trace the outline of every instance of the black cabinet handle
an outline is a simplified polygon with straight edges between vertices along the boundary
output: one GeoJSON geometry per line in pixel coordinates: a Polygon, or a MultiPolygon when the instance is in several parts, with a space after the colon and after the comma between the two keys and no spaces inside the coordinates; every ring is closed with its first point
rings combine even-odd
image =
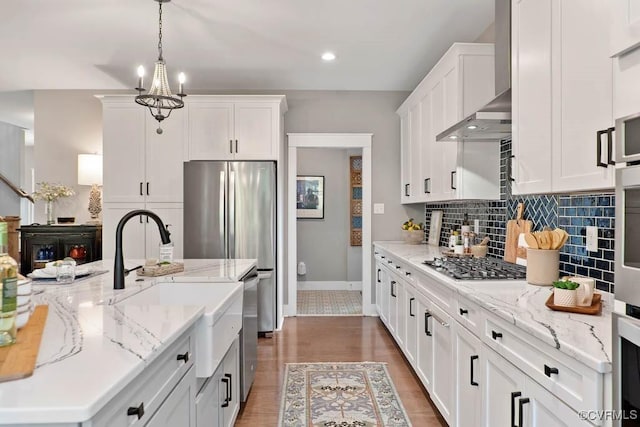
{"type": "Polygon", "coordinates": [[[428,320],[432,315],[427,311],[425,311],[424,318],[425,325],[424,330],[426,336],[432,336],[432,334],[428,326],[428,320]]]}
{"type": "Polygon", "coordinates": [[[521,392],[512,392],[511,395],[511,427],[518,427],[515,423],[515,399],[521,396],[521,392]]]}
{"type": "Polygon", "coordinates": [[[176,359],[179,361],[182,360],[186,363],[189,361],[189,353],[188,351],[183,354],[178,354],[176,359]]]}
{"type": "Polygon", "coordinates": [[[429,194],[431,193],[430,188],[430,182],[431,178],[427,178],[425,179],[424,180],[424,192],[425,194],[429,194]]]}
{"type": "Polygon", "coordinates": [[[608,146],[607,163],[609,165],[614,165],[616,164],[612,157],[613,157],[613,133],[615,130],[614,126],[607,129],[607,148],[608,146]]]}
{"type": "Polygon", "coordinates": [[[492,330],[492,337],[495,341],[498,338],[502,338],[503,334],[492,330]]]}
{"type": "Polygon", "coordinates": [[[415,317],[412,310],[412,304],[415,299],[413,296],[409,301],[409,314],[411,317],[415,317]]]}
{"type": "Polygon", "coordinates": [[[468,310],[466,309],[461,308],[460,307],[459,312],[462,317],[463,315],[468,314],[468,310]]]}
{"type": "Polygon", "coordinates": [[[411,272],[405,272],[406,277],[407,276],[411,276],[411,272]]]}
{"type": "Polygon", "coordinates": [[[129,416],[136,415],[138,419],[141,419],[145,412],[144,409],[144,404],[143,402],[137,407],[129,407],[127,410],[127,415],[129,416]]]}
{"type": "Polygon", "coordinates": [[[553,367],[549,367],[549,366],[545,364],[544,367],[544,372],[546,376],[550,378],[552,374],[558,375],[559,374],[559,370],[557,368],[553,367]]]}
{"type": "Polygon", "coordinates": [[[225,408],[229,406],[229,378],[225,376],[224,378],[221,378],[221,381],[225,384],[226,392],[226,396],[223,403],[222,403],[221,407],[225,408]]]}
{"type": "Polygon", "coordinates": [[[230,153],[233,153],[233,140],[230,140],[229,143],[229,149],[230,153]]]}
{"type": "Polygon", "coordinates": [[[524,427],[523,420],[523,408],[524,404],[528,404],[530,401],[530,399],[528,398],[520,398],[519,401],[519,418],[518,416],[519,422],[519,427],[524,427]]]}
{"type": "Polygon", "coordinates": [[[146,184],[146,194],[148,197],[149,193],[149,187],[150,185],[148,181],[146,184]]]}
{"type": "Polygon", "coordinates": [[[603,162],[602,161],[601,144],[602,146],[602,135],[603,135],[608,132],[605,130],[598,130],[597,133],[596,150],[597,148],[596,163],[597,167],[602,167],[606,168],[607,164],[603,162]]]}
{"type": "Polygon", "coordinates": [[[514,183],[515,179],[513,176],[513,162],[515,158],[515,155],[511,155],[510,158],[510,160],[508,164],[508,171],[509,169],[508,180],[514,183]]]}
{"type": "Polygon", "coordinates": [[[228,378],[227,386],[228,386],[227,394],[228,402],[232,402],[233,398],[232,400],[232,374],[224,374],[225,377],[228,378]]]}
{"type": "Polygon", "coordinates": [[[381,258],[382,259],[386,259],[386,256],[382,255],[381,258]]]}
{"type": "Polygon", "coordinates": [[[381,269],[377,269],[377,282],[380,283],[381,283],[380,275],[381,271],[381,269]]]}
{"type": "Polygon", "coordinates": [[[410,184],[405,184],[405,196],[408,197],[410,196],[409,192],[410,184]]]}
{"type": "Polygon", "coordinates": [[[473,355],[471,356],[470,357],[470,385],[473,386],[479,386],[479,382],[478,384],[474,379],[474,361],[479,359],[479,355],[473,355]]]}
{"type": "Polygon", "coordinates": [[[400,269],[402,267],[398,265],[395,266],[396,269],[400,269]]]}
{"type": "Polygon", "coordinates": [[[236,138],[235,143],[235,153],[238,153],[238,141],[236,138]]]}
{"type": "Polygon", "coordinates": [[[392,297],[397,297],[397,295],[395,293],[395,287],[396,281],[391,281],[390,285],[390,292],[392,297]]]}
{"type": "Polygon", "coordinates": [[[386,261],[389,263],[387,264],[392,264],[393,261],[391,260],[386,261]]]}
{"type": "Polygon", "coordinates": [[[139,195],[142,196],[143,196],[143,182],[140,182],[139,185],[139,195]]]}
{"type": "Polygon", "coordinates": [[[452,190],[456,190],[457,189],[455,185],[454,184],[454,175],[458,172],[454,171],[451,171],[451,179],[450,186],[452,190]]]}

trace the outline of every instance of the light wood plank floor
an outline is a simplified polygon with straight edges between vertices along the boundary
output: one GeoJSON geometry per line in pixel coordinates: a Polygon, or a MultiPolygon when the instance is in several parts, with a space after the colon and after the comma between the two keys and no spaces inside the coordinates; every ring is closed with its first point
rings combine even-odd
{"type": "Polygon", "coordinates": [[[258,426],[273,427],[277,426],[282,388],[286,363],[301,362],[340,362],[363,361],[386,362],[393,382],[412,423],[416,427],[441,427],[446,425],[399,349],[379,319],[372,317],[299,317],[285,319],[283,330],[273,334],[273,338],[260,338],[258,346],[258,367],[255,379],[246,406],[242,409],[235,426],[258,426]]]}

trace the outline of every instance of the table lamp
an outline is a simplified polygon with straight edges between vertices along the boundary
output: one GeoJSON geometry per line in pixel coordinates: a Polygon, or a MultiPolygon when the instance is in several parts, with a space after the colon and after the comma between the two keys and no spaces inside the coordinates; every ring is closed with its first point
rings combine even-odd
{"type": "Polygon", "coordinates": [[[90,193],[88,209],[91,217],[89,224],[101,224],[99,217],[102,210],[101,203],[101,193],[99,188],[102,184],[103,166],[103,160],[102,155],[96,154],[78,154],[78,185],[88,185],[92,186],[90,193]]]}

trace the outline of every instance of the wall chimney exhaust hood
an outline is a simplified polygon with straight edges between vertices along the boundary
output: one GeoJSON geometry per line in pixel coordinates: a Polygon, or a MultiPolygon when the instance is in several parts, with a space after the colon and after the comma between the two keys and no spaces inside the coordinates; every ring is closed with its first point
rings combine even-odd
{"type": "Polygon", "coordinates": [[[495,89],[496,97],[485,106],[436,136],[436,141],[446,142],[457,141],[474,141],[472,142],[501,140],[511,136],[511,13],[510,0],[495,0],[495,89]]]}

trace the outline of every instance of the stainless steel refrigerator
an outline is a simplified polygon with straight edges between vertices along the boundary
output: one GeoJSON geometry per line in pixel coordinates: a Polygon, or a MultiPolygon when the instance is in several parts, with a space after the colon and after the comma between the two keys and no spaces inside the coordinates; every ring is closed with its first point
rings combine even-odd
{"type": "Polygon", "coordinates": [[[263,333],[275,330],[276,312],[276,162],[248,161],[244,162],[206,161],[191,161],[184,164],[184,258],[193,258],[258,259],[258,271],[261,279],[258,285],[258,330],[263,333]]]}

